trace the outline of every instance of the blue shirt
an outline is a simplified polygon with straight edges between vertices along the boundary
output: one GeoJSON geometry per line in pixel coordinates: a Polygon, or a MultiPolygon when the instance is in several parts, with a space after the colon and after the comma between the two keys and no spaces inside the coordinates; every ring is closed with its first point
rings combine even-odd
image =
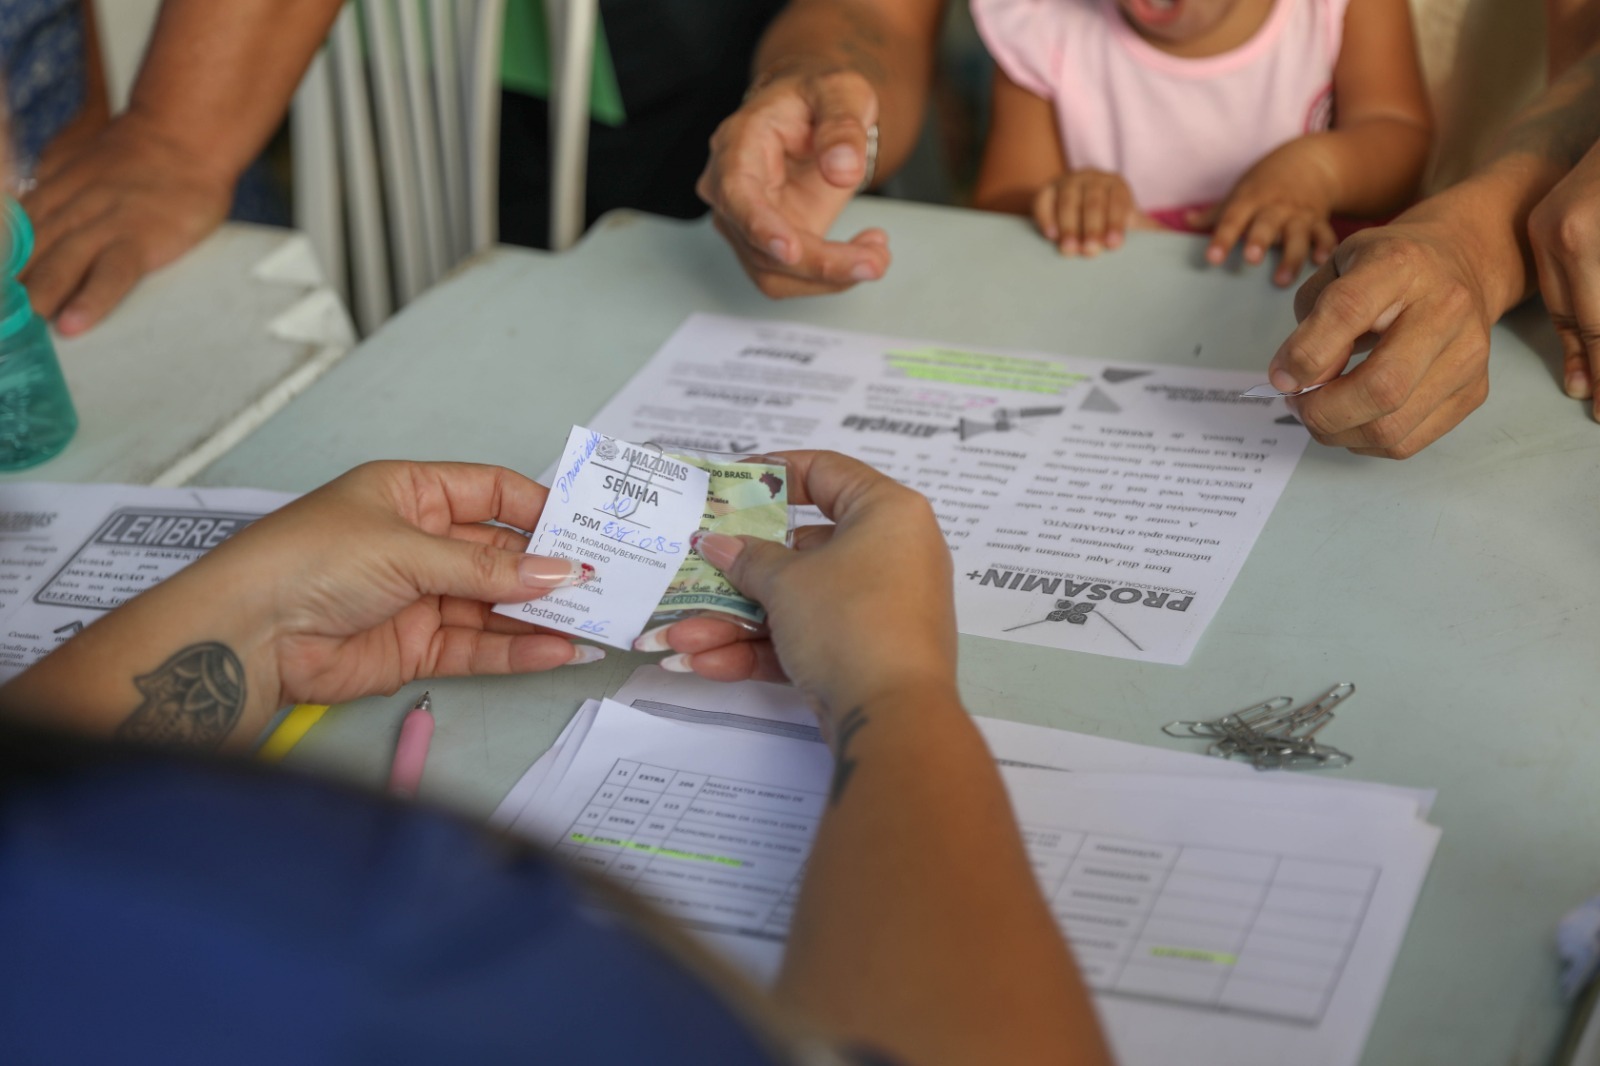
{"type": "Polygon", "coordinates": [[[562,1063],[739,1064],[784,1061],[787,1054],[626,921],[586,903],[584,889],[553,861],[433,812],[382,802],[346,789],[246,767],[92,750],[62,759],[20,747],[0,731],[0,1057],[9,1063],[159,1062],[164,1063],[562,1063]]]}

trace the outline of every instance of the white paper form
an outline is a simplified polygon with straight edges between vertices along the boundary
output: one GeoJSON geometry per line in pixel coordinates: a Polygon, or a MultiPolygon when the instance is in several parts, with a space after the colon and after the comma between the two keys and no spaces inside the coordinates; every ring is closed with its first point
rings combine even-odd
{"type": "Polygon", "coordinates": [[[98,618],[177,571],[261,517],[294,498],[293,494],[249,489],[202,489],[16,482],[0,486],[0,681],[9,680],[98,618]]]}
{"type": "MultiPolygon", "coordinates": [[[[1265,779],[1247,763],[1204,755],[1199,752],[1131,742],[975,714],[973,718],[996,761],[1002,765],[1091,773],[1129,773],[1193,777],[1230,776],[1269,781],[1288,788],[1316,787],[1344,791],[1371,791],[1404,797],[1422,819],[1429,816],[1437,791],[1343,777],[1272,771],[1265,779]]],[[[822,741],[806,697],[791,685],[751,681],[732,683],[710,681],[693,674],[672,673],[652,664],[637,667],[613,698],[616,702],[667,717],[822,741]]]]}
{"type": "Polygon", "coordinates": [[[628,884],[636,893],[685,925],[752,974],[768,977],[775,973],[804,862],[824,802],[832,761],[826,746],[806,741],[678,721],[633,710],[607,700],[592,717],[565,774],[540,803],[521,810],[506,826],[554,849],[570,861],[628,884]]]}
{"type": "MultiPolygon", "coordinates": [[[[1008,767],[1003,771],[1042,889],[1079,959],[1121,1063],[1355,1063],[1438,839],[1407,797],[1321,788],[1280,788],[1258,776],[1200,778],[1122,774],[1073,774],[1008,767]]],[[[761,977],[770,979],[779,963],[808,849],[823,807],[831,763],[822,745],[796,738],[687,722],[603,702],[548,802],[520,813],[514,828],[638,892],[761,977]]]]}
{"type": "Polygon", "coordinates": [[[1028,353],[956,351],[920,341],[698,314],[690,318],[592,421],[596,428],[635,440],[731,452],[828,447],[860,458],[929,496],[956,560],[958,620],[964,633],[1161,663],[1185,663],[1245,560],[1310,437],[1279,400],[1240,397],[1256,377],[1240,372],[1028,353]]]}
{"type": "Polygon", "coordinates": [[[690,536],[699,526],[706,498],[708,473],[649,448],[574,426],[553,478],[548,499],[527,548],[528,553],[578,560],[593,569],[593,578],[524,603],[496,606],[496,613],[628,650],[644,628],[690,549],[690,536]]]}

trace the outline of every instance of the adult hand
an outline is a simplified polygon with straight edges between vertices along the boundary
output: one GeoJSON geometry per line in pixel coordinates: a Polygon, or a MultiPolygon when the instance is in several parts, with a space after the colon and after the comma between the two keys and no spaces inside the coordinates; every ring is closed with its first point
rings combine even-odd
{"type": "Polygon", "coordinates": [[[690,670],[716,680],[791,680],[826,709],[841,714],[878,696],[907,691],[955,690],[956,638],[949,550],[925,498],[858,461],[832,452],[791,452],[790,502],[816,505],[837,524],[801,528],[791,549],[761,539],[713,534],[701,538],[696,549],[742,591],[767,607],[769,635],[757,635],[728,623],[696,618],[641,636],[641,650],[673,649],[679,654],[663,662],[671,669],[690,670]]]}
{"type": "Polygon", "coordinates": [[[527,529],[537,523],[546,489],[510,471],[484,465],[390,462],[367,464],[255,523],[184,569],[118,608],[9,682],[3,691],[5,712],[35,718],[55,728],[163,744],[211,748],[253,741],[278,708],[290,702],[332,703],[394,690],[414,679],[435,676],[527,672],[602,659],[603,652],[490,613],[490,603],[525,601],[577,580],[584,570],[569,561],[523,555],[526,539],[500,524],[527,529]]]}
{"type": "Polygon", "coordinates": [[[1348,448],[1358,454],[1402,458],[1414,455],[1460,422],[1488,396],[1489,331],[1497,317],[1481,283],[1481,266],[1444,211],[1441,216],[1418,211],[1391,224],[1355,234],[1298,290],[1295,311],[1301,322],[1273,356],[1268,375],[1274,386],[1287,393],[1326,381],[1326,387],[1288,402],[1313,436],[1323,444],[1348,448]],[[1339,377],[1356,350],[1376,342],[1361,365],[1339,377]]]}
{"type": "Polygon", "coordinates": [[[1127,229],[1139,223],[1141,218],[1126,180],[1114,173],[1085,169],[1068,172],[1039,190],[1034,199],[1032,212],[1035,223],[1046,238],[1056,244],[1061,254],[1094,257],[1104,250],[1115,250],[1123,245],[1127,229]]]}
{"type": "Polygon", "coordinates": [[[494,522],[531,530],[547,498],[544,487],[507,469],[469,464],[385,462],[366,464],[254,524],[202,561],[217,572],[237,575],[231,586],[245,601],[264,596],[269,604],[265,672],[280,690],[274,705],[292,702],[331,703],[394,690],[416,678],[458,675],[524,673],[600,659],[604,652],[491,613],[491,604],[529,600],[579,580],[587,570],[573,561],[524,554],[527,538],[494,522]]]}
{"type": "Polygon", "coordinates": [[[1288,286],[1298,277],[1308,257],[1318,267],[1327,261],[1338,243],[1330,223],[1332,197],[1330,173],[1317,162],[1315,143],[1296,141],[1277,149],[1255,165],[1240,179],[1224,202],[1208,211],[1195,213],[1188,221],[1197,228],[1213,228],[1213,236],[1205,254],[1208,263],[1219,266],[1238,243],[1244,242],[1243,260],[1252,266],[1263,262],[1269,250],[1281,244],[1282,252],[1273,280],[1278,286],[1288,286]]]}
{"type": "Polygon", "coordinates": [[[1563,385],[1567,394],[1575,399],[1591,399],[1594,417],[1600,421],[1600,398],[1594,385],[1600,378],[1600,147],[1590,149],[1576,167],[1547,194],[1530,215],[1528,230],[1541,293],[1562,344],[1564,357],[1563,385]]]}
{"type": "Polygon", "coordinates": [[[746,272],[765,295],[776,298],[837,292],[882,276],[890,264],[887,235],[880,229],[866,229],[845,242],[828,241],[825,235],[865,177],[868,130],[878,119],[878,99],[868,79],[852,71],[781,75],[767,82],[718,127],[712,138],[710,157],[697,185],[697,194],[712,208],[713,224],[729,243],[746,272]]]}
{"type": "Polygon", "coordinates": [[[174,261],[211,232],[225,218],[231,202],[234,178],[217,169],[215,162],[187,150],[138,112],[128,110],[86,141],[54,151],[47,149],[37,171],[37,187],[22,200],[36,230],[35,252],[22,277],[38,313],[55,321],[61,334],[72,337],[93,327],[111,311],[145,274],[174,261]]]}

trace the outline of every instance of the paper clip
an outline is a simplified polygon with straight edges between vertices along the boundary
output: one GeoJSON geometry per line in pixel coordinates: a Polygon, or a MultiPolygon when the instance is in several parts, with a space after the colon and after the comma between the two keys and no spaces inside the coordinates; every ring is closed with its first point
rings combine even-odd
{"type": "Polygon", "coordinates": [[[1293,698],[1278,696],[1210,721],[1178,720],[1161,727],[1168,736],[1212,740],[1206,753],[1220,758],[1239,758],[1250,762],[1257,770],[1341,768],[1354,761],[1351,755],[1314,739],[1335,717],[1333,709],[1355,693],[1355,684],[1343,681],[1310,703],[1290,710],[1293,698]]]}
{"type": "Polygon", "coordinates": [[[1162,730],[1170,736],[1182,738],[1198,738],[1220,736],[1233,722],[1248,723],[1277,712],[1289,706],[1293,701],[1289,696],[1278,696],[1218,719],[1205,721],[1175,721],[1163,726],[1162,730]]]}

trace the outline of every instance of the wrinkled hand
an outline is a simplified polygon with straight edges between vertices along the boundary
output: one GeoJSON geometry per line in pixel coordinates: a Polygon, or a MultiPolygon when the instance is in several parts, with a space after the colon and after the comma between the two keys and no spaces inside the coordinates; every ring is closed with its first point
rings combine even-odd
{"type": "Polygon", "coordinates": [[[1123,245],[1126,229],[1148,224],[1136,206],[1130,188],[1121,176],[1114,173],[1086,169],[1069,172],[1039,190],[1034,199],[1032,213],[1034,221],[1045,238],[1055,243],[1063,255],[1097,256],[1102,250],[1115,250],[1123,245]]]}
{"type": "Polygon", "coordinates": [[[1263,262],[1269,250],[1281,245],[1280,263],[1272,278],[1278,286],[1289,286],[1299,275],[1308,258],[1318,267],[1327,262],[1338,242],[1330,223],[1332,196],[1329,177],[1302,143],[1291,142],[1261,160],[1240,179],[1224,202],[1209,211],[1193,214],[1188,221],[1197,228],[1213,228],[1213,235],[1205,257],[1211,265],[1221,265],[1235,246],[1244,242],[1243,259],[1252,266],[1263,262]]]}
{"type": "Polygon", "coordinates": [[[1564,355],[1563,386],[1571,398],[1591,400],[1593,416],[1600,421],[1600,397],[1594,384],[1600,380],[1600,147],[1592,148],[1573,170],[1547,194],[1530,215],[1528,230],[1541,293],[1553,324],[1560,337],[1564,355]]]}
{"type": "Polygon", "coordinates": [[[1315,273],[1296,294],[1296,313],[1302,322],[1272,357],[1268,374],[1275,387],[1286,392],[1327,381],[1326,388],[1288,402],[1314,437],[1323,444],[1348,448],[1359,454],[1398,458],[1413,456],[1459,423],[1488,397],[1489,332],[1495,320],[1471,253],[1447,219],[1403,216],[1393,224],[1356,233],[1340,245],[1332,260],[1315,273]],[[1370,356],[1348,374],[1338,377],[1356,350],[1374,343],[1370,356]]]}
{"type": "Polygon", "coordinates": [[[643,650],[660,650],[663,644],[680,653],[666,664],[718,680],[791,680],[829,712],[841,714],[882,694],[955,685],[956,639],[950,553],[926,498],[856,460],[831,452],[791,452],[790,502],[816,505],[837,524],[797,530],[794,549],[758,539],[711,534],[701,538],[697,549],[741,591],[767,607],[769,634],[757,635],[729,623],[706,619],[688,619],[640,638],[643,650]]]}
{"type": "Polygon", "coordinates": [[[233,193],[233,177],[215,172],[213,162],[184,149],[134,111],[122,114],[87,141],[62,151],[46,150],[37,173],[37,187],[22,200],[36,230],[35,253],[22,278],[40,315],[54,319],[61,334],[72,337],[93,327],[123,299],[144,275],[177,259],[217,227],[227,215],[233,193]]]}
{"type": "Polygon", "coordinates": [[[827,73],[784,75],[765,85],[719,126],[711,140],[711,155],[697,185],[697,194],[712,208],[713,224],[729,243],[747,274],[765,295],[776,298],[837,292],[883,276],[890,263],[887,235],[880,229],[866,229],[846,242],[828,241],[824,236],[856,191],[864,175],[867,131],[878,119],[878,99],[868,80],[852,72],[836,71],[827,73]]]}
{"type": "Polygon", "coordinates": [[[360,467],[252,525],[183,573],[211,581],[214,595],[236,596],[246,617],[261,617],[259,677],[280,686],[274,705],[295,702],[333,703],[396,689],[414,679],[439,676],[530,672],[598,658],[597,649],[576,648],[569,640],[491,613],[490,604],[525,601],[577,580],[579,570],[572,561],[525,555],[526,538],[491,521],[527,530],[537,523],[547,491],[527,478],[501,468],[469,464],[384,462],[360,467]]]}

